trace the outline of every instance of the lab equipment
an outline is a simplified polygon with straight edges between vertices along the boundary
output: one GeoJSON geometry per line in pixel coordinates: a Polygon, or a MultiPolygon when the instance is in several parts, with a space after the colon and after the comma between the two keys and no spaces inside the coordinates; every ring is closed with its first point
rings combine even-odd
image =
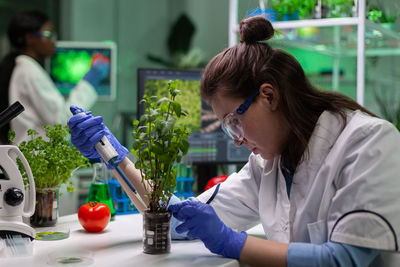
{"type": "Polygon", "coordinates": [[[224,224],[218,217],[214,210],[210,205],[197,201],[193,201],[187,200],[174,205],[170,205],[168,208],[178,220],[183,221],[183,223],[175,228],[178,234],[188,231],[188,237],[193,238],[198,238],[202,240],[207,248],[212,252],[226,257],[239,259],[240,253],[247,237],[247,232],[236,232],[224,224]]]}
{"type": "Polygon", "coordinates": [[[106,204],[109,208],[111,213],[111,220],[114,220],[116,213],[111,195],[110,189],[108,183],[107,173],[107,169],[104,163],[100,162],[92,163],[93,171],[93,179],[91,183],[88,196],[85,202],[95,202],[102,203],[106,204]]]}
{"type": "Polygon", "coordinates": [[[0,113],[0,128],[1,128],[8,123],[14,118],[19,115],[23,110],[24,112],[24,107],[20,104],[21,103],[17,101],[0,113]]]}
{"type": "Polygon", "coordinates": [[[108,183],[110,189],[111,195],[113,202],[115,205],[115,212],[117,215],[130,214],[139,213],[139,212],[130,199],[124,191],[121,185],[117,179],[110,179],[109,178],[108,183]]]}
{"type": "Polygon", "coordinates": [[[56,225],[49,227],[41,227],[37,229],[35,239],[37,240],[48,241],[61,240],[69,238],[70,234],[70,228],[68,224],[57,223],[56,225]]]}
{"type": "Polygon", "coordinates": [[[5,145],[0,147],[0,189],[0,237],[7,240],[9,236],[20,235],[23,237],[29,237],[32,241],[35,236],[35,230],[31,227],[23,222],[23,217],[29,217],[33,215],[35,208],[35,185],[30,167],[22,152],[15,145],[5,145]],[[25,197],[26,193],[23,178],[18,168],[16,161],[17,156],[20,159],[26,171],[29,182],[29,198],[25,197]]]}
{"type": "Polygon", "coordinates": [[[93,57],[99,54],[108,59],[110,68],[107,75],[95,88],[100,100],[113,101],[116,96],[116,82],[117,78],[116,74],[117,64],[117,47],[116,43],[110,41],[106,42],[88,42],[66,41],[58,41],[56,44],[56,50],[54,55],[45,62],[45,66],[60,93],[64,95],[69,95],[72,90],[90,69],[93,57]]]}
{"type": "Polygon", "coordinates": [[[177,170],[176,186],[173,194],[177,197],[182,200],[188,199],[188,198],[193,196],[195,194],[192,190],[192,186],[194,179],[192,176],[192,170],[190,165],[185,165],[184,163],[180,163],[176,166],[177,170]]]}
{"type": "Polygon", "coordinates": [[[249,107],[257,96],[259,95],[259,91],[258,90],[255,92],[244,101],[239,107],[235,109],[235,111],[229,113],[224,116],[222,122],[222,128],[225,133],[231,138],[235,140],[237,142],[242,142],[244,137],[244,134],[243,127],[238,119],[236,114],[241,115],[245,112],[246,112],[249,107]]]}
{"type": "Polygon", "coordinates": [[[52,252],[48,253],[47,264],[51,266],[88,266],[94,263],[94,258],[93,260],[94,255],[93,251],[85,249],[79,248],[80,249],[74,248],[70,248],[68,249],[56,250],[52,252]]]}
{"type": "Polygon", "coordinates": [[[28,237],[16,234],[5,235],[5,239],[0,239],[0,258],[4,256],[7,257],[24,256],[28,256],[32,255],[33,251],[33,244],[32,240],[28,237]]]}
{"type": "MultiPolygon", "coordinates": [[[[121,159],[122,159],[126,156],[128,152],[126,148],[122,146],[105,126],[100,124],[99,126],[101,127],[91,139],[92,140],[98,140],[98,137],[101,137],[99,141],[95,144],[95,151],[93,148],[93,143],[87,142],[83,144],[79,142],[81,130],[77,125],[84,118],[85,118],[84,113],[87,116],[91,116],[91,113],[86,112],[82,109],[75,106],[71,106],[70,109],[73,115],[81,114],[84,116],[82,117],[71,118],[68,123],[70,128],[71,133],[75,132],[76,136],[71,138],[71,142],[78,148],[85,157],[92,158],[97,158],[101,157],[107,165],[107,166],[116,170],[130,190],[141,203],[145,207],[147,206],[132,184],[129,180],[125,175],[118,165],[121,159]],[[114,146],[109,142],[111,141],[114,145],[114,146]],[[117,153],[116,148],[118,151],[117,153]]],[[[97,118],[100,118],[102,122],[101,117],[93,118],[95,123],[97,118]]]]}
{"type": "MultiPolygon", "coordinates": [[[[11,242],[7,243],[12,246],[16,240],[18,244],[24,244],[24,238],[34,239],[35,235],[34,229],[28,225],[24,223],[22,217],[28,217],[34,214],[35,206],[35,185],[32,173],[29,164],[17,146],[11,145],[0,146],[0,232],[0,237],[11,242]],[[18,168],[16,161],[17,156],[21,161],[27,174],[29,182],[29,198],[25,198],[26,193],[23,178],[18,168]]],[[[18,101],[5,110],[0,115],[0,125],[2,126],[8,123],[15,117],[25,109],[18,101]]]]}

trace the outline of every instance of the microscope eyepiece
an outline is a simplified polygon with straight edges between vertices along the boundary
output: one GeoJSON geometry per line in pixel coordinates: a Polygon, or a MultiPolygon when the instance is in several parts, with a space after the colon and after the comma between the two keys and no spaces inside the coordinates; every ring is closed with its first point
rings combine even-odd
{"type": "Polygon", "coordinates": [[[1,112],[0,115],[0,129],[14,118],[19,115],[23,110],[24,112],[24,108],[21,103],[17,101],[14,103],[6,109],[1,112]]]}

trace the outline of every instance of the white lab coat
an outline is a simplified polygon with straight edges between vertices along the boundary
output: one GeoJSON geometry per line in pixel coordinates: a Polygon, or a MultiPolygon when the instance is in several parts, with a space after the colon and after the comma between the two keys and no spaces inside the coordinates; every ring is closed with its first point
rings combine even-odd
{"type": "MultiPolygon", "coordinates": [[[[280,242],[307,242],[317,244],[332,241],[382,250],[399,251],[400,219],[400,135],[397,129],[384,120],[373,118],[359,111],[349,112],[346,126],[343,130],[340,115],[325,111],[319,118],[309,143],[309,157],[298,166],[294,175],[289,199],[287,194],[285,180],[279,168],[280,157],[270,160],[264,160],[258,155],[251,154],[248,162],[239,173],[234,173],[220,186],[219,191],[211,203],[219,217],[229,226],[240,231],[245,230],[261,222],[267,239],[280,242]]],[[[198,196],[199,201],[206,202],[214,192],[213,188],[198,196]]]]}
{"type": "Polygon", "coordinates": [[[86,81],[82,80],[71,92],[67,100],[62,96],[48,74],[37,61],[30,57],[25,55],[21,55],[16,58],[16,64],[11,77],[9,89],[9,103],[11,104],[18,100],[24,107],[25,111],[11,121],[11,129],[15,131],[16,135],[15,141],[18,143],[27,139],[27,129],[35,129],[40,135],[45,136],[44,125],[53,125],[57,123],[66,124],[71,114],[69,110],[69,105],[76,105],[88,110],[93,105],[97,99],[97,94],[94,88],[86,81]]]}

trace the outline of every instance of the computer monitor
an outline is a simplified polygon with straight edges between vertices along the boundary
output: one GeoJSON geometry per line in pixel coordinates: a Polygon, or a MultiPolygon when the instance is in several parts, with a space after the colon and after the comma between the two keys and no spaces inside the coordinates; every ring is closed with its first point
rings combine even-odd
{"type": "Polygon", "coordinates": [[[46,63],[46,68],[59,91],[64,95],[69,95],[70,91],[74,88],[87,72],[91,66],[92,57],[98,53],[106,57],[110,60],[110,70],[108,74],[95,89],[96,89],[100,100],[114,100],[116,95],[116,69],[117,51],[116,44],[112,42],[87,42],[65,41],[58,41],[56,44],[56,49],[55,53],[46,63]]]}
{"type": "Polygon", "coordinates": [[[168,96],[167,84],[169,80],[180,80],[177,88],[181,91],[176,100],[189,112],[188,116],[181,119],[180,123],[188,127],[192,133],[189,139],[190,145],[188,155],[185,157],[193,163],[240,163],[247,162],[250,152],[244,147],[237,148],[231,139],[222,132],[220,123],[210,106],[201,100],[200,91],[200,83],[202,70],[157,69],[141,68],[138,71],[138,86],[137,103],[138,103],[137,116],[138,120],[144,112],[144,106],[140,102],[145,94],[149,96],[156,95],[159,97],[168,96]]]}

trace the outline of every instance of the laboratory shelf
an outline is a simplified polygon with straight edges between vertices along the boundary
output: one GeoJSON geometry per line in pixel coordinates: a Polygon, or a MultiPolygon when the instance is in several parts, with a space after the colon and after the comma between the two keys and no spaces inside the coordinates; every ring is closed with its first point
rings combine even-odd
{"type": "Polygon", "coordinates": [[[357,25],[359,20],[355,17],[348,17],[346,18],[334,18],[314,19],[302,20],[282,21],[274,22],[272,23],[274,28],[277,29],[290,29],[308,27],[325,27],[334,26],[353,25],[357,25]]]}
{"type": "MultiPolygon", "coordinates": [[[[359,104],[364,105],[365,77],[365,58],[375,56],[393,56],[400,55],[400,33],[390,29],[387,29],[381,25],[366,20],[366,0],[358,0],[355,4],[354,17],[329,18],[283,21],[273,22],[273,27],[284,34],[278,35],[269,41],[275,47],[294,47],[317,52],[323,54],[329,55],[333,57],[332,90],[339,90],[340,70],[339,71],[340,58],[345,57],[356,57],[357,61],[356,99],[359,104]],[[298,35],[299,30],[307,28],[317,29],[315,35],[298,35]]],[[[238,0],[229,0],[229,46],[235,45],[238,40],[238,0]]]]}
{"type": "MultiPolygon", "coordinates": [[[[353,57],[357,56],[357,27],[353,25],[347,25],[316,27],[299,28],[295,27],[303,24],[288,22],[276,22],[283,28],[278,28],[278,34],[269,42],[275,47],[284,47],[299,48],[324,54],[331,56],[346,57],[353,57]],[[289,25],[294,27],[285,27],[289,25]]],[[[365,56],[385,56],[400,55],[400,33],[387,29],[378,24],[367,21],[365,29],[365,56]]]]}

